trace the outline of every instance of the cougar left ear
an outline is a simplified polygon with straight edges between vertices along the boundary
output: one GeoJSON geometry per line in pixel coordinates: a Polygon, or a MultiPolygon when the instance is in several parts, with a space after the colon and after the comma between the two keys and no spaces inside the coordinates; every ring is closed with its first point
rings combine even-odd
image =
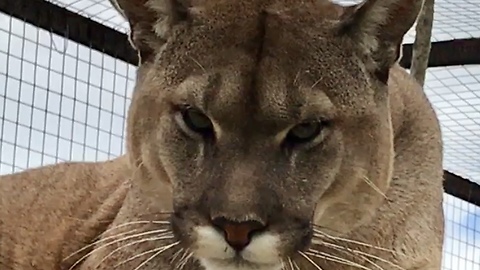
{"type": "Polygon", "coordinates": [[[130,33],[129,38],[132,45],[139,53],[140,63],[147,61],[153,56],[156,49],[168,40],[171,33],[172,28],[176,25],[188,20],[188,15],[189,1],[175,0],[109,0],[113,7],[129,22],[130,28],[130,33]]]}
{"type": "Polygon", "coordinates": [[[401,58],[401,49],[403,37],[415,22],[423,5],[423,0],[366,0],[358,5],[353,7],[349,7],[342,18],[341,25],[341,33],[347,35],[359,44],[361,51],[372,59],[373,71],[384,80],[388,79],[388,75],[389,69],[401,58]]]}

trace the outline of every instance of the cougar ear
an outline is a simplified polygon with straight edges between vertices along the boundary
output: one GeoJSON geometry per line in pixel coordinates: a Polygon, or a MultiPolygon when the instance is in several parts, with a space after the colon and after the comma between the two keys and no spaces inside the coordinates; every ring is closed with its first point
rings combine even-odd
{"type": "Polygon", "coordinates": [[[189,5],[187,0],[109,0],[113,7],[129,22],[130,28],[130,33],[129,38],[132,45],[139,53],[140,63],[147,61],[154,55],[155,50],[163,44],[168,39],[172,29],[174,26],[188,20],[188,11],[189,5]]]}
{"type": "Polygon", "coordinates": [[[366,54],[368,58],[372,60],[372,67],[376,75],[380,76],[381,80],[386,82],[390,67],[400,59],[403,37],[415,22],[423,5],[424,0],[364,0],[363,2],[355,6],[348,8],[341,21],[341,32],[352,38],[356,44],[359,44],[362,53],[366,54]]]}

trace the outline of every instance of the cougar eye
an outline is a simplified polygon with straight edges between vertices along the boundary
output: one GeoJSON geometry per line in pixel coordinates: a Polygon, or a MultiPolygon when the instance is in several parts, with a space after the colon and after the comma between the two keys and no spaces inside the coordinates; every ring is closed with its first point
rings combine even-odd
{"type": "Polygon", "coordinates": [[[313,140],[319,135],[322,130],[323,124],[320,122],[307,122],[296,125],[288,132],[286,139],[289,143],[304,143],[309,142],[313,140]]]}
{"type": "Polygon", "coordinates": [[[213,125],[210,119],[204,114],[198,110],[196,109],[190,108],[186,108],[186,109],[182,111],[182,117],[185,124],[189,129],[195,132],[200,133],[207,133],[212,131],[213,127],[213,125]]]}

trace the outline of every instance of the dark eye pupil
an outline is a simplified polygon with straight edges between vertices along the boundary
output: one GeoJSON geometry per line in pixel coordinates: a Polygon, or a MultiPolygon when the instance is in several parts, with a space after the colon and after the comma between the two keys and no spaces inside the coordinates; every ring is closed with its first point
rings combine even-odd
{"type": "Polygon", "coordinates": [[[192,130],[196,132],[206,132],[211,130],[212,128],[212,124],[209,118],[204,114],[194,109],[186,109],[183,113],[183,118],[186,125],[192,130]]]}
{"type": "Polygon", "coordinates": [[[303,123],[296,126],[292,128],[289,132],[287,136],[287,140],[293,143],[302,143],[310,141],[314,139],[320,134],[322,127],[321,123],[317,122],[313,122],[311,123],[303,123]]]}

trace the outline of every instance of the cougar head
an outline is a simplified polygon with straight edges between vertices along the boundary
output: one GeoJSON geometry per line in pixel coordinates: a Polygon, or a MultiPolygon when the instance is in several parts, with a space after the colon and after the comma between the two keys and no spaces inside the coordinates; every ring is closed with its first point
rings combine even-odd
{"type": "MultiPolygon", "coordinates": [[[[387,82],[390,68],[398,62],[403,37],[416,20],[423,1],[413,0],[367,0],[357,5],[345,7],[321,0],[300,1],[292,0],[119,0],[114,4],[130,23],[130,40],[140,56],[136,86],[128,118],[128,152],[132,163],[143,168],[143,177],[133,184],[146,185],[162,182],[171,189],[173,210],[172,226],[176,236],[207,269],[279,269],[283,261],[296,256],[309,246],[316,226],[341,235],[368,221],[385,198],[381,195],[389,188],[394,158],[392,129],[387,82]]],[[[154,196],[150,191],[143,196],[154,196]]]]}

